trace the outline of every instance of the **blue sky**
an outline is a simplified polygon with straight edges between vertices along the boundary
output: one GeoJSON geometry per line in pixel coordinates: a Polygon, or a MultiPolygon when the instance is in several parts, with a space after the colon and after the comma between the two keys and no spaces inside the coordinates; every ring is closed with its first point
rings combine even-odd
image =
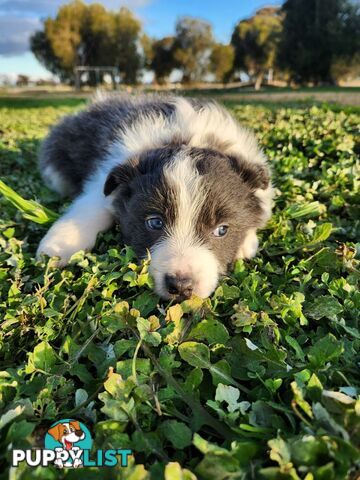
{"type": "MultiPolygon", "coordinates": [[[[265,5],[280,5],[282,0],[175,0],[105,0],[97,2],[104,4],[107,8],[116,9],[123,5],[128,6],[142,21],[145,32],[154,38],[172,34],[177,18],[184,15],[188,15],[202,18],[211,22],[216,37],[219,41],[228,42],[234,25],[241,19],[251,15],[259,8],[265,5]]],[[[41,19],[54,15],[61,4],[67,2],[63,0],[0,0],[0,73],[17,74],[22,73],[33,76],[50,75],[37,61],[28,48],[28,39],[33,32],[41,27],[41,19]]],[[[86,0],[86,3],[92,3],[92,0],[86,0]]]]}

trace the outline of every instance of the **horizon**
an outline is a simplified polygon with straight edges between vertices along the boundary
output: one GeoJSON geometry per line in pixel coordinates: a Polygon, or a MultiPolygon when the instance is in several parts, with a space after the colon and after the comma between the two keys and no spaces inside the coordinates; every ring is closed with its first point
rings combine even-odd
{"type": "MultiPolygon", "coordinates": [[[[215,40],[224,43],[229,43],[234,26],[241,20],[250,16],[257,10],[265,6],[279,6],[284,2],[280,0],[246,0],[238,4],[237,0],[225,0],[219,10],[219,4],[213,0],[197,0],[196,3],[190,0],[183,0],[181,4],[173,4],[165,0],[110,0],[98,1],[86,0],[85,3],[99,3],[111,10],[116,10],[125,5],[141,20],[144,32],[152,38],[160,38],[174,34],[176,20],[184,15],[204,19],[212,24],[215,40]]],[[[0,75],[15,76],[22,74],[35,78],[51,78],[55,76],[43,67],[29,49],[29,38],[36,31],[42,28],[42,19],[55,15],[60,6],[69,2],[61,0],[0,0],[0,29],[3,33],[0,43],[0,75]]]]}

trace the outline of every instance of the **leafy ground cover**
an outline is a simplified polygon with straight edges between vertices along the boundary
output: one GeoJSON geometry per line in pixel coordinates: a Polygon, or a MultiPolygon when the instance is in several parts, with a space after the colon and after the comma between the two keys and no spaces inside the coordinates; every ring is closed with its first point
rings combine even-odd
{"type": "MultiPolygon", "coordinates": [[[[193,480],[258,479],[355,480],[359,475],[360,418],[359,247],[359,201],[356,134],[360,119],[358,111],[326,107],[276,107],[229,104],[240,121],[255,130],[272,164],[277,195],[274,216],[262,233],[261,252],[250,262],[239,261],[209,300],[192,299],[179,305],[164,304],[152,293],[147,261],[139,264],[130,249],[122,246],[117,229],[100,236],[93,254],[76,254],[68,267],[62,270],[34,261],[34,253],[51,214],[31,204],[25,215],[0,195],[0,361],[0,473],[4,477],[8,475],[11,448],[42,447],[45,432],[55,420],[69,417],[81,420],[91,429],[96,449],[133,448],[134,454],[130,467],[58,471],[51,467],[10,469],[11,479],[105,478],[135,480],[193,480]]],[[[42,184],[36,166],[36,151],[47,130],[60,116],[81,107],[82,100],[8,101],[0,102],[0,178],[23,198],[38,201],[50,209],[61,212],[67,205],[42,184]]],[[[20,199],[16,204],[25,209],[20,199]]]]}

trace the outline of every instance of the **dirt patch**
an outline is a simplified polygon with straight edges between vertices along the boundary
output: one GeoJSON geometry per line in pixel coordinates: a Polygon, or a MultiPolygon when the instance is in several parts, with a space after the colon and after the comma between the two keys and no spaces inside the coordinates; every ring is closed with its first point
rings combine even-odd
{"type": "Polygon", "coordinates": [[[254,100],[258,101],[281,102],[287,102],[303,100],[320,102],[335,103],[352,106],[360,106],[360,92],[282,92],[273,92],[271,93],[252,93],[224,94],[217,97],[223,100],[235,101],[254,100]]]}

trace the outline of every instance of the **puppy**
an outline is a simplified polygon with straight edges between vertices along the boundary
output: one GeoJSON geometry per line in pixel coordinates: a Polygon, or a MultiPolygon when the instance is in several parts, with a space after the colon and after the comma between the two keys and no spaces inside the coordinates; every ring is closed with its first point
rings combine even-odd
{"type": "Polygon", "coordinates": [[[79,447],[73,445],[85,438],[85,434],[81,428],[78,421],[71,421],[69,422],[56,424],[56,425],[48,430],[48,434],[52,436],[56,441],[62,444],[62,447],[55,447],[56,455],[56,460],[54,461],[55,465],[62,469],[65,466],[71,466],[75,468],[79,467],[83,464],[81,458],[75,458],[72,462],[68,460],[64,463],[62,456],[62,452],[66,451],[69,452],[70,450],[76,453],[79,449],[79,447]]]}
{"type": "Polygon", "coordinates": [[[150,272],[154,279],[156,293],[165,299],[181,300],[195,294],[201,297],[208,297],[216,287],[220,275],[225,274],[236,259],[252,258],[258,249],[257,229],[263,227],[271,215],[273,191],[266,159],[259,147],[253,134],[238,125],[230,113],[215,103],[172,96],[131,96],[112,95],[98,97],[86,110],[66,118],[53,129],[43,144],[40,156],[40,169],[46,184],[61,195],[76,197],[66,213],[53,225],[40,243],[37,255],[59,256],[59,265],[65,265],[77,250],[91,250],[95,244],[98,233],[107,230],[116,222],[120,224],[124,242],[132,246],[139,257],[143,257],[149,249],[151,256],[150,272]]]}

